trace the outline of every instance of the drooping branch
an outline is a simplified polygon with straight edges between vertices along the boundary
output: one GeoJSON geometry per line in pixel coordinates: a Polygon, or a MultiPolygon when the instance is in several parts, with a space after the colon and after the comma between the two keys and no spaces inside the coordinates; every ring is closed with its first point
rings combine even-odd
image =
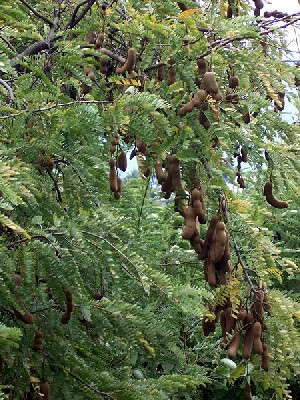
{"type": "Polygon", "coordinates": [[[19,0],[22,4],[26,6],[33,14],[45,22],[51,27],[53,26],[54,22],[42,14],[40,13],[28,3],[27,2],[26,0],[19,0]]]}
{"type": "Polygon", "coordinates": [[[0,79],[0,84],[5,87],[5,88],[8,92],[10,97],[10,103],[14,101],[14,94],[12,88],[2,79],[0,79]]]}
{"type": "Polygon", "coordinates": [[[72,16],[70,20],[66,26],[65,29],[71,29],[75,27],[83,18],[86,14],[91,8],[96,1],[97,0],[85,0],[83,1],[77,5],[73,12],[72,16]],[[83,9],[79,15],[77,15],[77,14],[79,10],[84,4],[87,4],[85,8],[83,9]]]}

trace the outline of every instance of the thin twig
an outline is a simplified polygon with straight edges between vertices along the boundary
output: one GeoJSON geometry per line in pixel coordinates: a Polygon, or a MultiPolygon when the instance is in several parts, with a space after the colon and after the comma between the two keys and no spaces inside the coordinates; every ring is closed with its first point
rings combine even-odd
{"type": "Polygon", "coordinates": [[[46,170],[49,176],[53,182],[55,190],[56,190],[57,195],[57,199],[59,203],[62,203],[62,198],[61,194],[57,181],[49,169],[46,170]]]}
{"type": "Polygon", "coordinates": [[[0,34],[0,39],[4,41],[11,50],[16,54],[18,53],[16,49],[6,38],[1,35],[0,34]]]}
{"type": "Polygon", "coordinates": [[[2,79],[0,79],[0,84],[5,87],[6,90],[8,91],[10,99],[10,103],[12,103],[14,100],[14,94],[12,88],[2,79]]]}
{"type": "Polygon", "coordinates": [[[55,245],[53,244],[49,238],[43,235],[33,235],[29,238],[24,238],[7,244],[6,247],[9,249],[13,247],[18,246],[22,244],[27,243],[33,240],[38,239],[42,239],[47,241],[55,250],[56,256],[60,258],[62,257],[61,253],[60,252],[55,245]]]}
{"type": "Polygon", "coordinates": [[[73,14],[70,22],[67,24],[66,29],[71,29],[75,27],[92,7],[96,0],[89,0],[87,1],[83,1],[82,4],[81,2],[77,8],[75,16],[73,12],[73,14]],[[82,5],[87,4],[85,3],[89,3],[87,5],[77,17],[76,16],[79,9],[82,5]]]}
{"type": "Polygon", "coordinates": [[[52,27],[54,23],[53,22],[53,21],[48,18],[40,13],[28,3],[27,2],[26,0],[19,0],[22,4],[26,6],[34,15],[41,19],[45,22],[52,27]]]}
{"type": "Polygon", "coordinates": [[[26,113],[33,114],[53,109],[53,108],[71,106],[69,105],[84,104],[100,104],[109,103],[109,101],[88,100],[82,100],[76,101],[78,100],[74,101],[73,101],[65,103],[58,103],[50,106],[42,107],[36,109],[30,110],[26,109],[20,112],[4,116],[0,116],[0,120],[3,119],[14,118],[25,114],[26,113]]]}
{"type": "Polygon", "coordinates": [[[140,227],[140,225],[143,209],[147,193],[149,186],[151,175],[152,174],[150,174],[147,180],[147,184],[145,189],[142,202],[140,211],[138,219],[137,227],[140,227]]]}

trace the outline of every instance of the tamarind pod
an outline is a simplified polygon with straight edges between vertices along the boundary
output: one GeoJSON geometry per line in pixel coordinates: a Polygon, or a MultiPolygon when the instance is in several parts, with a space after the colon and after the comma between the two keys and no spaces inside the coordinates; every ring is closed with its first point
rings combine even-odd
{"type": "Polygon", "coordinates": [[[117,190],[117,175],[115,165],[115,160],[112,158],[110,158],[109,162],[110,170],[109,175],[110,189],[112,192],[116,192],[117,190]]]}
{"type": "Polygon", "coordinates": [[[136,53],[134,48],[129,48],[127,53],[127,57],[125,62],[123,66],[116,69],[116,73],[119,74],[125,74],[125,72],[131,73],[133,71],[136,61],[136,53]]]}
{"type": "Polygon", "coordinates": [[[236,320],[232,315],[232,309],[231,307],[227,307],[224,312],[225,313],[226,329],[226,333],[229,334],[227,333],[231,334],[234,329],[236,324],[236,320]]]}
{"type": "Polygon", "coordinates": [[[230,264],[229,260],[225,260],[222,258],[219,262],[215,264],[216,270],[220,272],[225,274],[229,272],[230,272],[230,264]]]}
{"type": "Polygon", "coordinates": [[[263,319],[264,310],[263,309],[263,303],[264,293],[263,289],[256,289],[254,292],[252,307],[252,311],[255,318],[256,319],[262,321],[263,319]]]}
{"type": "Polygon", "coordinates": [[[108,70],[107,66],[108,62],[108,60],[106,59],[100,58],[99,65],[99,69],[102,74],[107,74],[108,70]]]}
{"type": "Polygon", "coordinates": [[[92,68],[88,67],[84,67],[84,72],[87,76],[89,79],[94,80],[95,80],[96,77],[94,72],[92,68]]]}
{"type": "Polygon", "coordinates": [[[36,331],[33,343],[32,348],[37,351],[41,350],[43,346],[43,333],[40,331],[36,331]]]}
{"type": "Polygon", "coordinates": [[[269,312],[270,310],[270,305],[268,300],[268,296],[267,292],[264,292],[263,301],[263,309],[265,312],[269,312]]]}
{"type": "Polygon", "coordinates": [[[224,223],[219,221],[216,225],[215,230],[214,238],[211,244],[209,251],[209,259],[214,263],[215,263],[219,262],[224,254],[227,239],[227,235],[226,228],[224,223]]]}
{"type": "Polygon", "coordinates": [[[201,89],[199,89],[199,90],[191,100],[187,103],[179,110],[178,114],[183,116],[187,114],[185,113],[191,112],[195,107],[199,107],[205,100],[207,96],[207,92],[205,90],[201,89]]]}
{"type": "Polygon", "coordinates": [[[112,138],[111,141],[111,145],[117,146],[119,143],[119,138],[116,136],[112,138]]]}
{"type": "Polygon", "coordinates": [[[122,150],[119,155],[117,161],[118,167],[121,171],[125,172],[127,168],[127,160],[126,153],[122,150]]]}
{"type": "Polygon", "coordinates": [[[239,78],[235,75],[234,75],[230,77],[229,80],[229,88],[234,89],[239,86],[239,78]]]}
{"type": "Polygon", "coordinates": [[[209,260],[208,259],[207,268],[207,281],[209,285],[213,287],[216,286],[217,281],[216,278],[216,274],[215,265],[209,260]]]}
{"type": "Polygon", "coordinates": [[[205,114],[202,110],[200,110],[199,115],[199,121],[202,126],[207,130],[209,129],[211,125],[208,119],[205,114]]]}
{"type": "Polygon", "coordinates": [[[220,285],[226,285],[227,283],[227,279],[226,274],[223,270],[219,270],[218,272],[217,270],[217,284],[220,285]]]}
{"type": "Polygon", "coordinates": [[[32,314],[27,310],[24,310],[24,314],[15,309],[14,310],[15,314],[20,320],[26,324],[33,324],[34,319],[32,314]]]}
{"type": "Polygon", "coordinates": [[[162,163],[157,163],[155,166],[155,171],[158,183],[161,184],[167,180],[168,173],[164,171],[163,171],[162,167],[162,163]]]}
{"type": "Polygon", "coordinates": [[[241,340],[241,336],[242,332],[243,331],[239,330],[235,332],[229,344],[228,349],[228,356],[229,358],[233,358],[236,357],[237,352],[240,345],[241,340]]]}
{"type": "Polygon", "coordinates": [[[208,93],[212,94],[215,94],[219,92],[219,88],[217,84],[215,74],[212,72],[205,72],[204,76],[203,74],[202,89],[205,89],[208,93]]]}
{"type": "Polygon", "coordinates": [[[110,153],[113,154],[114,154],[116,150],[116,146],[114,145],[110,145],[110,153]]]}
{"type": "Polygon", "coordinates": [[[114,196],[116,200],[119,200],[121,196],[122,188],[122,179],[119,177],[117,177],[117,190],[118,191],[114,192],[114,196]]]}
{"type": "Polygon", "coordinates": [[[97,33],[95,31],[91,31],[87,33],[84,38],[85,41],[90,44],[95,44],[97,36],[97,33]]]}
{"type": "Polygon", "coordinates": [[[205,336],[207,337],[209,334],[215,332],[216,326],[215,321],[213,321],[209,320],[207,316],[204,315],[202,319],[202,327],[204,335],[205,336]]]}
{"type": "Polygon", "coordinates": [[[261,368],[266,371],[270,370],[269,369],[269,358],[268,347],[267,345],[263,343],[262,346],[263,350],[262,357],[262,361],[261,368]]]}
{"type": "Polygon", "coordinates": [[[244,318],[243,323],[243,328],[247,329],[246,330],[250,328],[251,324],[253,323],[254,317],[252,313],[247,313],[244,318]]]}
{"type": "Polygon", "coordinates": [[[178,5],[182,12],[188,10],[188,7],[183,3],[182,2],[178,2],[178,5]]]}
{"type": "Polygon", "coordinates": [[[15,273],[12,278],[12,282],[17,286],[21,286],[22,280],[21,275],[19,273],[15,273]]]}
{"type": "Polygon", "coordinates": [[[266,201],[271,205],[276,208],[283,209],[281,208],[286,208],[288,207],[288,203],[285,201],[280,201],[276,199],[273,195],[272,190],[273,190],[273,186],[272,182],[267,182],[264,187],[264,196],[266,197],[266,201]]]}
{"type": "Polygon", "coordinates": [[[205,207],[203,207],[204,203],[204,201],[202,191],[196,188],[195,187],[192,191],[191,196],[191,203],[194,209],[195,215],[198,217],[199,223],[203,224],[206,223],[205,207]]]}
{"type": "Polygon", "coordinates": [[[66,302],[66,310],[68,313],[72,313],[74,308],[74,297],[73,293],[68,290],[65,290],[66,302]]]}
{"type": "Polygon", "coordinates": [[[66,311],[61,317],[60,321],[62,324],[66,324],[70,321],[71,317],[71,313],[70,313],[66,311]]]}
{"type": "Polygon", "coordinates": [[[228,4],[227,13],[227,18],[230,19],[233,17],[233,11],[231,6],[229,5],[228,4]]]}
{"type": "Polygon", "coordinates": [[[197,64],[198,70],[196,71],[200,74],[205,74],[206,72],[206,63],[205,59],[201,58],[199,59],[197,59],[197,64]]]}
{"type": "Polygon", "coordinates": [[[193,206],[194,201],[199,200],[200,200],[201,196],[201,193],[199,189],[195,188],[194,188],[191,193],[191,202],[193,206]]]}
{"type": "Polygon", "coordinates": [[[264,18],[271,18],[272,16],[272,12],[266,11],[264,13],[264,18]]]}
{"type": "Polygon", "coordinates": [[[211,218],[209,227],[208,228],[204,243],[203,245],[201,254],[198,254],[198,258],[202,260],[206,259],[208,255],[209,248],[213,239],[214,234],[216,226],[219,220],[219,217],[217,213],[216,215],[211,218]]]}
{"type": "Polygon", "coordinates": [[[50,400],[50,393],[51,387],[48,381],[43,382],[40,386],[40,391],[39,389],[40,394],[44,395],[43,396],[43,400],[50,400]]]}
{"type": "Polygon", "coordinates": [[[269,162],[270,158],[269,154],[267,150],[264,150],[264,155],[267,162],[268,160],[269,162]]]}
{"type": "Polygon", "coordinates": [[[145,155],[146,155],[147,150],[147,146],[145,144],[141,139],[137,139],[136,142],[136,147],[138,151],[139,152],[145,155]]]}
{"type": "Polygon", "coordinates": [[[251,385],[247,382],[246,381],[244,388],[244,396],[245,400],[252,400],[251,385]]]}
{"type": "Polygon", "coordinates": [[[243,178],[244,177],[238,176],[237,181],[237,182],[239,185],[241,189],[245,189],[246,187],[245,182],[243,178]]]}
{"type": "Polygon", "coordinates": [[[177,158],[175,154],[173,154],[170,156],[169,163],[169,174],[171,177],[171,182],[172,180],[171,186],[171,190],[176,190],[180,189],[183,190],[183,186],[181,177],[180,166],[180,162],[178,158],[177,158]]]}
{"type": "Polygon", "coordinates": [[[285,93],[283,92],[279,92],[278,94],[278,98],[281,103],[281,105],[277,104],[279,103],[275,101],[275,109],[277,109],[279,111],[283,111],[285,107],[285,93]]]}
{"type": "Polygon", "coordinates": [[[221,92],[219,90],[216,94],[212,94],[213,99],[217,101],[221,101],[223,98],[223,96],[221,92]]]}
{"type": "Polygon", "coordinates": [[[243,309],[242,309],[238,312],[237,317],[237,319],[243,323],[244,325],[244,321],[247,314],[245,310],[243,309]]]}
{"type": "Polygon", "coordinates": [[[163,81],[164,78],[164,74],[165,68],[166,67],[162,66],[158,68],[157,71],[157,81],[159,82],[163,81]]]}
{"type": "Polygon", "coordinates": [[[243,357],[243,358],[248,359],[250,358],[252,351],[254,338],[253,329],[253,325],[251,325],[246,332],[244,339],[243,352],[242,351],[243,357]]]}
{"type": "Polygon", "coordinates": [[[175,65],[176,61],[174,57],[171,57],[168,62],[168,63],[170,66],[168,72],[168,81],[167,79],[168,86],[169,86],[176,82],[176,67],[175,65]]]}
{"type": "Polygon", "coordinates": [[[99,32],[96,39],[95,45],[95,49],[98,49],[102,47],[105,35],[105,33],[103,32],[99,32]]]}
{"type": "Polygon", "coordinates": [[[253,346],[255,353],[260,355],[263,353],[263,349],[261,339],[262,326],[261,326],[260,322],[256,321],[253,326],[252,328],[254,337],[253,346]]]}
{"type": "Polygon", "coordinates": [[[204,242],[200,237],[198,230],[196,230],[193,236],[190,240],[192,246],[196,252],[197,254],[201,253],[203,244],[204,242]]]}
{"type": "Polygon", "coordinates": [[[186,220],[185,222],[186,224],[182,233],[182,238],[186,240],[188,240],[192,238],[196,229],[196,217],[194,213],[194,210],[192,206],[188,206],[186,209],[186,220]]]}
{"type": "Polygon", "coordinates": [[[264,5],[262,0],[254,0],[254,1],[256,8],[261,9],[262,9],[264,5]]]}
{"type": "Polygon", "coordinates": [[[254,10],[254,15],[255,17],[259,17],[260,15],[260,9],[256,7],[254,10]]]}
{"type": "Polygon", "coordinates": [[[248,162],[248,158],[247,155],[248,151],[246,147],[246,146],[243,145],[241,148],[241,161],[246,162],[248,162]]]}
{"type": "Polygon", "coordinates": [[[176,194],[174,201],[174,210],[175,212],[179,212],[182,217],[186,218],[186,207],[185,203],[184,198],[176,194]]]}
{"type": "Polygon", "coordinates": [[[245,113],[242,115],[242,120],[247,124],[249,124],[251,122],[250,115],[249,111],[245,113]]]}
{"type": "Polygon", "coordinates": [[[166,180],[162,182],[162,184],[161,188],[163,192],[170,192],[171,194],[172,190],[172,178],[170,174],[168,172],[166,180]]]}

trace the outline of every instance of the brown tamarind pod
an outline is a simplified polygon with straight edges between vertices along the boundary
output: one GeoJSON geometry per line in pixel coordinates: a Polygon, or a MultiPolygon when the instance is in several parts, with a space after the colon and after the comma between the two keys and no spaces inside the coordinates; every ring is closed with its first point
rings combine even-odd
{"type": "Polygon", "coordinates": [[[216,94],[212,94],[213,99],[217,101],[221,101],[223,98],[223,96],[221,92],[219,90],[216,94]]]}
{"type": "Polygon", "coordinates": [[[200,110],[199,115],[199,121],[202,126],[207,130],[209,129],[211,125],[208,119],[205,114],[202,110],[200,110]]]}
{"type": "Polygon", "coordinates": [[[206,98],[207,97],[207,93],[205,90],[201,89],[199,89],[199,90],[195,95],[192,100],[191,100],[187,103],[179,110],[178,114],[182,116],[186,115],[189,112],[193,111],[195,107],[199,107],[206,98]]]}
{"type": "Polygon", "coordinates": [[[118,168],[122,171],[125,172],[127,168],[127,159],[126,154],[123,150],[119,153],[117,161],[118,168]]]}
{"type": "Polygon", "coordinates": [[[145,155],[146,155],[147,150],[147,146],[146,145],[141,139],[137,139],[136,142],[136,147],[138,151],[139,152],[145,155]]]}
{"type": "Polygon", "coordinates": [[[50,400],[50,395],[51,387],[48,381],[44,381],[40,386],[40,390],[39,391],[43,396],[43,400],[50,400]]]}
{"type": "Polygon", "coordinates": [[[117,176],[115,164],[115,160],[112,158],[110,158],[109,162],[110,170],[109,175],[110,189],[112,192],[116,192],[117,190],[118,185],[117,184],[117,176]]]}
{"type": "Polygon", "coordinates": [[[205,336],[207,337],[209,334],[215,332],[216,325],[214,321],[209,320],[207,316],[204,315],[202,319],[202,327],[204,335],[205,336]]]}
{"type": "Polygon", "coordinates": [[[199,59],[197,59],[197,64],[198,70],[196,71],[200,74],[205,74],[206,72],[206,63],[205,59],[201,58],[199,59]]]}
{"type": "Polygon", "coordinates": [[[241,148],[241,161],[246,162],[248,162],[248,158],[247,155],[248,151],[246,147],[246,146],[243,145],[241,148]]]}
{"type": "Polygon", "coordinates": [[[253,322],[254,318],[252,313],[247,313],[244,318],[243,323],[243,328],[247,329],[245,330],[249,329],[253,322]]]}
{"type": "Polygon", "coordinates": [[[90,80],[95,80],[96,78],[95,74],[92,68],[88,67],[84,67],[84,72],[90,80]]]}
{"type": "Polygon", "coordinates": [[[95,44],[97,36],[97,35],[95,31],[91,31],[87,33],[84,38],[85,41],[90,44],[95,44]]]}
{"type": "Polygon", "coordinates": [[[118,136],[114,136],[116,137],[112,137],[111,140],[111,145],[117,146],[119,144],[119,140],[118,136]]]}
{"type": "Polygon", "coordinates": [[[74,309],[74,297],[73,293],[68,290],[65,290],[66,302],[66,310],[67,312],[72,313],[74,309]]]}
{"type": "Polygon", "coordinates": [[[116,69],[116,73],[119,74],[125,74],[125,72],[131,73],[133,71],[136,61],[136,53],[134,48],[129,48],[128,51],[126,60],[123,66],[116,69]]]}
{"type": "Polygon", "coordinates": [[[262,0],[254,0],[254,1],[256,8],[261,9],[262,9],[264,5],[262,0]]]}
{"type": "Polygon", "coordinates": [[[179,196],[181,195],[176,194],[174,201],[174,211],[179,213],[179,214],[185,218],[186,218],[186,210],[185,197],[179,196]]]}
{"type": "Polygon", "coordinates": [[[288,207],[288,203],[285,201],[280,201],[275,198],[272,191],[273,189],[273,185],[270,181],[266,183],[264,187],[264,196],[266,197],[266,201],[271,205],[276,208],[283,209],[281,208],[286,208],[288,207]]]}
{"type": "Polygon", "coordinates": [[[167,79],[168,86],[169,86],[176,82],[176,61],[174,57],[171,57],[168,61],[168,63],[170,66],[168,70],[168,81],[167,79]]]}
{"type": "Polygon", "coordinates": [[[217,84],[215,74],[212,72],[205,72],[204,76],[203,74],[202,88],[206,90],[207,92],[211,94],[215,94],[219,92],[219,88],[217,84]]]}
{"type": "Polygon", "coordinates": [[[17,286],[21,286],[22,280],[21,275],[19,273],[15,273],[12,278],[12,282],[17,286]]]}
{"type": "Polygon", "coordinates": [[[166,181],[168,174],[165,170],[164,172],[162,168],[162,163],[157,163],[155,166],[155,171],[158,183],[161,184],[166,181]]]}
{"type": "Polygon", "coordinates": [[[248,359],[250,358],[252,351],[254,338],[253,325],[251,325],[246,332],[244,339],[243,352],[242,351],[243,357],[243,358],[248,359]]]}
{"type": "Polygon", "coordinates": [[[43,344],[43,334],[40,330],[36,331],[32,347],[34,350],[38,351],[42,350],[43,344]]]}
{"type": "Polygon", "coordinates": [[[162,66],[158,68],[157,71],[157,80],[158,82],[162,82],[164,78],[164,74],[165,68],[166,67],[162,66]]]}
{"type": "Polygon", "coordinates": [[[122,179],[119,177],[117,177],[117,191],[114,192],[114,196],[116,200],[119,200],[121,196],[122,188],[122,179]]]}
{"type": "Polygon", "coordinates": [[[103,74],[107,74],[108,70],[107,64],[108,66],[108,60],[103,58],[100,58],[99,63],[99,71],[103,74]]]}
{"type": "Polygon", "coordinates": [[[202,260],[204,260],[207,258],[208,254],[209,248],[212,242],[214,235],[217,222],[218,224],[219,218],[218,214],[217,214],[211,218],[209,227],[208,228],[204,243],[200,254],[198,254],[198,258],[202,260]]]}
{"type": "Polygon", "coordinates": [[[247,382],[246,381],[244,388],[244,396],[245,400],[252,400],[252,398],[251,385],[247,382]]]}
{"type": "Polygon", "coordinates": [[[199,223],[203,224],[206,223],[205,207],[204,202],[203,194],[201,190],[196,188],[194,188],[191,193],[191,205],[193,206],[195,214],[198,217],[199,223]]]}
{"type": "Polygon", "coordinates": [[[229,80],[229,88],[234,89],[239,86],[239,80],[237,76],[235,75],[234,75],[230,77],[229,80]]]}
{"type": "Polygon", "coordinates": [[[243,331],[239,330],[235,332],[229,344],[228,349],[228,357],[232,358],[236,357],[237,352],[239,348],[241,340],[241,336],[242,332],[243,331]]]}
{"type": "Polygon", "coordinates": [[[227,333],[231,334],[233,331],[235,327],[237,319],[232,316],[232,309],[231,307],[227,307],[225,311],[226,329],[226,333],[229,334],[227,333]]]}
{"type": "Polygon", "coordinates": [[[95,49],[98,49],[102,47],[105,36],[105,33],[103,32],[99,32],[96,39],[95,44],[95,49]]]}
{"type": "Polygon", "coordinates": [[[260,16],[260,9],[256,7],[254,10],[254,16],[256,17],[260,16]]]}
{"type": "Polygon", "coordinates": [[[116,146],[111,144],[110,147],[110,153],[113,154],[116,152],[116,146]]]}
{"type": "Polygon", "coordinates": [[[247,124],[249,124],[251,121],[250,117],[250,113],[248,112],[247,112],[242,115],[242,120],[247,124]]]}
{"type": "Polygon", "coordinates": [[[226,244],[227,240],[227,233],[225,225],[223,222],[220,221],[216,224],[214,238],[211,244],[209,252],[209,259],[214,263],[215,263],[219,262],[224,254],[226,244]]]}
{"type": "Polygon", "coordinates": [[[260,323],[261,322],[256,321],[253,325],[252,329],[253,331],[254,340],[253,343],[253,347],[256,354],[260,354],[260,356],[263,352],[263,349],[261,339],[262,327],[260,323]]]}
{"type": "Polygon", "coordinates": [[[169,163],[169,174],[171,177],[171,182],[172,180],[171,187],[172,185],[172,190],[183,190],[183,186],[181,177],[180,166],[180,161],[175,154],[173,154],[170,156],[169,163]]]}
{"type": "Polygon", "coordinates": [[[185,226],[182,233],[182,238],[186,240],[188,240],[192,238],[196,229],[196,218],[193,207],[192,206],[188,206],[186,209],[186,217],[185,226]]]}
{"type": "Polygon", "coordinates": [[[239,185],[241,189],[245,189],[246,187],[246,185],[243,177],[242,176],[238,176],[237,178],[237,182],[239,185]]]}
{"type": "Polygon", "coordinates": [[[23,322],[26,324],[33,324],[34,319],[32,314],[27,310],[23,301],[19,296],[15,295],[17,301],[24,312],[23,313],[14,308],[14,312],[17,317],[18,318],[23,322]]]}
{"type": "Polygon", "coordinates": [[[207,267],[206,265],[207,271],[207,281],[209,285],[213,287],[216,286],[217,282],[216,275],[216,271],[215,266],[212,262],[208,260],[207,263],[207,267]]]}
{"type": "Polygon", "coordinates": [[[270,370],[269,369],[269,358],[268,347],[267,345],[263,343],[262,346],[263,350],[262,357],[262,361],[261,368],[266,371],[270,370]]]}
{"type": "Polygon", "coordinates": [[[190,242],[192,246],[196,252],[197,254],[201,253],[204,241],[201,239],[199,233],[197,229],[196,230],[193,236],[190,240],[190,242]]]}

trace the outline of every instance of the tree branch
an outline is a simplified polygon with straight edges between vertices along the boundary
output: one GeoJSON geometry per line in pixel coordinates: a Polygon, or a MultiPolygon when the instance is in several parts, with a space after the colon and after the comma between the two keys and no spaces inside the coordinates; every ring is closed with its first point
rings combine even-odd
{"type": "Polygon", "coordinates": [[[16,54],[18,53],[16,49],[6,38],[1,35],[0,34],[0,39],[4,41],[11,50],[16,54]]]}
{"type": "Polygon", "coordinates": [[[100,48],[100,51],[101,53],[106,55],[112,59],[113,59],[123,64],[125,63],[126,59],[119,55],[105,48],[100,48]]]}
{"type": "Polygon", "coordinates": [[[26,6],[34,15],[41,19],[45,22],[51,27],[53,26],[54,22],[45,16],[40,13],[28,3],[27,2],[26,0],[19,0],[22,4],[26,6]]]}
{"type": "Polygon", "coordinates": [[[11,104],[14,100],[14,94],[12,88],[2,79],[0,79],[0,84],[5,87],[5,88],[8,92],[10,97],[10,102],[11,104]]]}
{"type": "Polygon", "coordinates": [[[23,52],[18,54],[17,57],[17,58],[21,60],[26,56],[30,56],[38,53],[42,51],[43,50],[49,49],[49,43],[45,42],[47,41],[43,41],[41,42],[37,42],[27,47],[23,52]]]}
{"type": "Polygon", "coordinates": [[[66,25],[65,29],[71,29],[75,27],[85,15],[91,8],[95,2],[97,0],[85,0],[78,4],[73,13],[71,19],[67,25],[66,25]],[[77,14],[78,12],[81,6],[82,6],[87,3],[89,3],[87,5],[77,17],[77,14]]]}

